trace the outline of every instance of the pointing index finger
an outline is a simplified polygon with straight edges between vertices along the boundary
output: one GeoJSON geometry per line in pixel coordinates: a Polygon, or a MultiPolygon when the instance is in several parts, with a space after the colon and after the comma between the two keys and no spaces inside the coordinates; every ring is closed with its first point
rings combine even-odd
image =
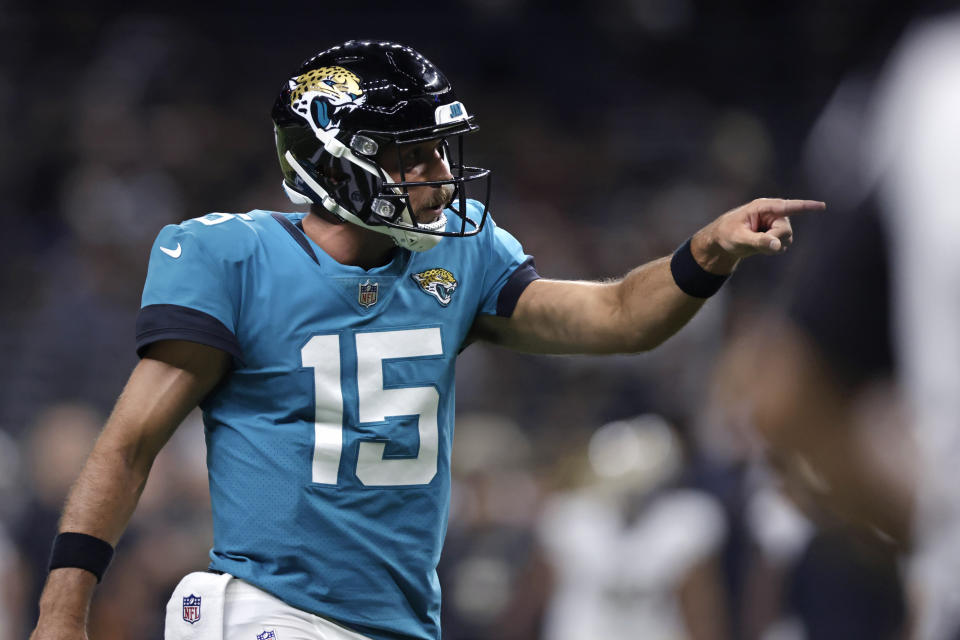
{"type": "Polygon", "coordinates": [[[770,201],[770,206],[764,208],[780,217],[792,215],[807,212],[820,211],[825,210],[826,206],[825,202],[821,201],[793,199],[770,201]]]}

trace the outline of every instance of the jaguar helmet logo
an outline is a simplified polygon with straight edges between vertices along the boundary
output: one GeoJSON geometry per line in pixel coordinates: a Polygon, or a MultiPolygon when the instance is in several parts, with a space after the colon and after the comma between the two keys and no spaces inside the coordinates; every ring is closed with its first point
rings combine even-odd
{"type": "Polygon", "coordinates": [[[433,296],[443,307],[448,305],[458,284],[452,273],[445,269],[441,268],[434,268],[411,276],[418,284],[423,292],[433,296]]]}
{"type": "Polygon", "coordinates": [[[339,119],[337,115],[354,109],[365,102],[366,96],[360,86],[361,79],[355,74],[344,67],[336,66],[329,66],[314,69],[289,80],[291,109],[305,119],[314,131],[320,130],[329,131],[339,129],[339,119]]]}

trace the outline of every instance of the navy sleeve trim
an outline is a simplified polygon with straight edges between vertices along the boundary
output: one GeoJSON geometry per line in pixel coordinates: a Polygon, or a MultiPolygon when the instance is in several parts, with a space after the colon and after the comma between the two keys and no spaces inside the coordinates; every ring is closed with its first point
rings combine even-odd
{"type": "Polygon", "coordinates": [[[242,362],[242,351],[236,336],[220,320],[209,314],[192,308],[169,304],[154,304],[141,308],[136,321],[136,348],[138,356],[142,358],[148,345],[163,340],[182,340],[199,343],[219,349],[230,354],[242,362]]]}
{"type": "Polygon", "coordinates": [[[284,216],[278,213],[273,213],[272,217],[284,228],[315,263],[319,264],[318,259],[310,245],[304,233],[300,230],[284,216]]]}
{"type": "Polygon", "coordinates": [[[536,271],[534,257],[529,257],[515,269],[501,289],[497,299],[496,316],[510,317],[514,311],[521,295],[528,285],[541,277],[536,271]]]}

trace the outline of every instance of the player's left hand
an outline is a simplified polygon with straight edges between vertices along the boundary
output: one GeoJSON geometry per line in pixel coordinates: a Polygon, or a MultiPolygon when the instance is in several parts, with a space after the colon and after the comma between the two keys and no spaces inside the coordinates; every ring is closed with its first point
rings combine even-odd
{"type": "Polygon", "coordinates": [[[730,273],[740,259],[756,254],[773,255],[784,253],[793,243],[793,232],[789,216],[806,212],[823,210],[826,206],[824,202],[809,200],[793,200],[760,198],[727,212],[695,234],[691,242],[691,250],[698,263],[708,271],[716,273],[730,273]]]}

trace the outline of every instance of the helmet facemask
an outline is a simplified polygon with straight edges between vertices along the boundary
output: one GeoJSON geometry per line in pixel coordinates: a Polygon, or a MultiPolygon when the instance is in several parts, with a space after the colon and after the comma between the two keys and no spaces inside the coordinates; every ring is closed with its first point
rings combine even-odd
{"type": "MultiPolygon", "coordinates": [[[[407,145],[430,141],[438,138],[408,139],[402,138],[388,145],[385,153],[396,154],[399,182],[388,179],[378,185],[378,191],[371,205],[371,213],[379,223],[389,227],[405,229],[414,226],[416,232],[443,237],[464,237],[474,235],[481,230],[487,214],[486,204],[476,220],[468,214],[466,199],[471,190],[476,187],[483,191],[476,199],[485,203],[489,197],[490,185],[490,170],[465,165],[463,158],[463,132],[453,136],[454,144],[450,144],[448,137],[439,138],[443,155],[453,177],[445,180],[425,181],[407,181],[402,155],[407,145]],[[446,215],[442,213],[442,219],[431,223],[417,223],[410,198],[410,189],[439,188],[445,190],[447,196],[444,210],[452,212],[460,221],[453,230],[447,230],[446,215]]],[[[382,173],[388,175],[381,164],[377,163],[382,173]]]]}
{"type": "Polygon", "coordinates": [[[466,165],[463,159],[463,136],[477,129],[471,122],[452,129],[453,136],[435,129],[403,132],[359,131],[352,136],[349,148],[324,131],[317,131],[317,137],[323,145],[313,158],[300,158],[291,149],[287,151],[285,159],[300,179],[295,190],[284,182],[285,190],[294,202],[319,204],[336,216],[355,224],[391,236],[398,245],[416,251],[423,251],[433,247],[444,237],[468,237],[480,232],[487,218],[490,189],[490,170],[466,165]],[[430,181],[408,181],[403,168],[402,154],[407,145],[440,139],[453,178],[444,180],[430,181]],[[441,219],[431,223],[418,223],[411,205],[410,189],[449,188],[450,194],[441,219]],[[399,181],[395,181],[377,158],[382,153],[396,154],[399,181]],[[472,216],[468,214],[467,197],[473,193],[484,206],[479,215],[472,216]],[[452,212],[460,221],[452,230],[447,222],[446,212],[452,212]]]}

